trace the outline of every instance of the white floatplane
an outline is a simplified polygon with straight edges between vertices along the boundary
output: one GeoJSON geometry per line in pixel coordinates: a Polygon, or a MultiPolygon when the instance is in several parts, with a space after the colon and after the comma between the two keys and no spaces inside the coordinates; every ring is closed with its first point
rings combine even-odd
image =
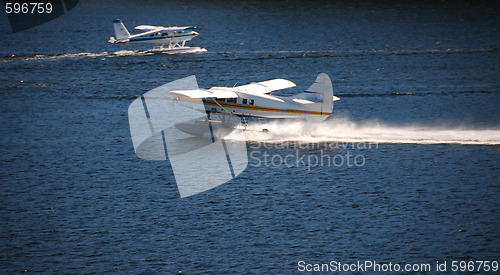
{"type": "MultiPolygon", "coordinates": [[[[206,134],[206,125],[210,124],[211,131],[216,128],[226,133],[223,129],[230,129],[241,125],[246,128],[248,118],[254,117],[264,120],[268,118],[301,118],[310,121],[322,121],[332,114],[334,101],[340,99],[334,95],[331,80],[327,74],[321,73],[317,77],[315,82],[303,92],[293,96],[277,96],[270,94],[274,91],[295,87],[293,82],[283,79],[276,79],[234,87],[213,87],[209,89],[187,90],[173,90],[168,92],[174,96],[175,101],[188,107],[207,114],[207,118],[203,120],[198,120],[175,124],[175,128],[192,135],[202,136],[206,134]],[[235,117],[241,121],[231,121],[235,117]]],[[[264,127],[263,131],[267,131],[264,127]]]]}
{"type": "Polygon", "coordinates": [[[173,27],[142,25],[135,27],[135,29],[144,31],[142,33],[131,35],[121,20],[117,19],[113,21],[113,24],[116,38],[114,37],[110,37],[109,43],[153,44],[161,46],[159,50],[164,50],[164,46],[166,46],[166,50],[181,52],[206,51],[205,49],[198,47],[186,47],[185,43],[190,40],[199,35],[195,26],[173,27]]]}

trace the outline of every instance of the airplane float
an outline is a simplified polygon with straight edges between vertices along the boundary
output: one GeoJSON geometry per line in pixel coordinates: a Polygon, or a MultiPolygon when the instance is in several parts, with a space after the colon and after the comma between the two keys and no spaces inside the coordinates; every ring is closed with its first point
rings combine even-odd
{"type": "MultiPolygon", "coordinates": [[[[254,117],[264,121],[268,118],[294,118],[305,119],[309,121],[322,121],[332,114],[333,108],[333,102],[340,99],[334,95],[331,80],[327,74],[321,73],[317,77],[315,82],[303,92],[292,96],[277,96],[270,94],[275,91],[295,87],[296,83],[283,79],[275,79],[234,87],[213,87],[209,89],[185,90],[173,90],[168,93],[174,95],[174,100],[180,104],[190,108],[207,114],[206,119],[177,123],[173,125],[180,131],[197,136],[206,136],[207,123],[212,135],[216,130],[233,129],[241,125],[246,129],[248,118],[254,117]],[[238,122],[231,121],[231,117],[238,117],[238,122]]],[[[229,131],[221,131],[226,135],[229,131]]],[[[264,127],[263,131],[268,132],[264,127]]]]}
{"type": "Polygon", "coordinates": [[[199,47],[186,47],[185,43],[190,40],[199,35],[195,26],[173,27],[142,25],[135,27],[135,29],[144,31],[142,33],[131,35],[121,20],[117,19],[113,21],[113,24],[116,38],[111,36],[109,42],[112,43],[151,44],[160,45],[160,50],[164,50],[163,46],[167,45],[167,51],[187,52],[200,51],[207,51],[199,47]]]}

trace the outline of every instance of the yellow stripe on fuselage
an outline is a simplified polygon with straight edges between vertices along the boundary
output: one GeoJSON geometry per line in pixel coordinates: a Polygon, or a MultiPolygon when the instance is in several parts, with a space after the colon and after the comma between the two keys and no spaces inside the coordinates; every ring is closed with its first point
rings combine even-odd
{"type": "Polygon", "coordinates": [[[331,113],[325,113],[321,112],[304,110],[290,109],[281,109],[266,107],[250,105],[247,105],[235,103],[221,102],[218,101],[218,104],[213,101],[215,100],[204,100],[204,104],[212,106],[220,106],[229,108],[242,109],[273,112],[292,113],[297,114],[320,115],[331,115],[331,113]]]}

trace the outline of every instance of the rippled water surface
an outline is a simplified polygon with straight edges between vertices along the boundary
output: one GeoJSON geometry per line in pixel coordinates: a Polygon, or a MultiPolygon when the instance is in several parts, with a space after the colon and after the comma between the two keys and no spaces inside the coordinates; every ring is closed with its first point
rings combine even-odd
{"type": "Polygon", "coordinates": [[[116,271],[126,273],[267,273],[288,274],[298,270],[298,262],[316,263],[370,261],[385,263],[430,263],[458,260],[498,261],[500,229],[500,159],[499,4],[454,2],[422,3],[391,1],[385,3],[302,1],[241,2],[221,1],[172,2],[168,1],[82,1],[69,13],[43,25],[12,35],[5,15],[0,21],[0,89],[2,93],[0,149],[0,268],[7,273],[26,271],[49,273],[106,273],[116,271]],[[249,137],[232,137],[247,140],[249,163],[245,171],[232,181],[204,193],[180,199],[169,161],[144,161],[135,155],[130,135],[127,110],[133,99],[158,86],[194,74],[201,88],[238,85],[275,78],[286,78],[297,84],[297,88],[276,92],[280,95],[290,95],[307,89],[321,71],[330,75],[337,100],[332,118],[321,124],[299,122],[270,122],[270,133],[248,132],[249,137]],[[111,21],[120,17],[130,30],[137,25],[196,25],[201,35],[187,44],[208,49],[205,53],[174,55],[147,52],[147,47],[108,44],[108,38],[114,35],[111,21]]]}

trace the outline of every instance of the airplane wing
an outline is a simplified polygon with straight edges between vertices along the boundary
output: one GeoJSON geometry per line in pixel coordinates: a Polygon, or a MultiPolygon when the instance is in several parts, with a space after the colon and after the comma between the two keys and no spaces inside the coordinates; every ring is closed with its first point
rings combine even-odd
{"type": "Polygon", "coordinates": [[[236,98],[239,96],[234,92],[230,91],[218,90],[203,90],[197,89],[199,90],[175,90],[168,92],[171,94],[185,96],[191,98],[236,98]]]}
{"type": "Polygon", "coordinates": [[[148,31],[170,31],[168,32],[182,31],[188,29],[195,29],[197,28],[193,26],[181,27],[167,27],[159,26],[144,25],[140,25],[135,27],[135,29],[139,30],[148,31]]]}
{"type": "Polygon", "coordinates": [[[141,26],[136,26],[135,29],[140,30],[146,31],[161,30],[165,28],[166,27],[159,26],[143,25],[139,25],[141,26]]]}
{"type": "Polygon", "coordinates": [[[274,79],[272,80],[265,81],[261,82],[259,82],[256,84],[262,85],[268,88],[269,90],[274,91],[284,89],[291,88],[296,86],[296,84],[288,80],[282,79],[274,79]]]}
{"type": "Polygon", "coordinates": [[[243,91],[247,93],[261,94],[263,93],[265,94],[270,93],[273,91],[285,89],[294,87],[297,85],[296,84],[288,80],[282,79],[275,79],[271,80],[244,85],[235,87],[235,89],[243,91]]]}

